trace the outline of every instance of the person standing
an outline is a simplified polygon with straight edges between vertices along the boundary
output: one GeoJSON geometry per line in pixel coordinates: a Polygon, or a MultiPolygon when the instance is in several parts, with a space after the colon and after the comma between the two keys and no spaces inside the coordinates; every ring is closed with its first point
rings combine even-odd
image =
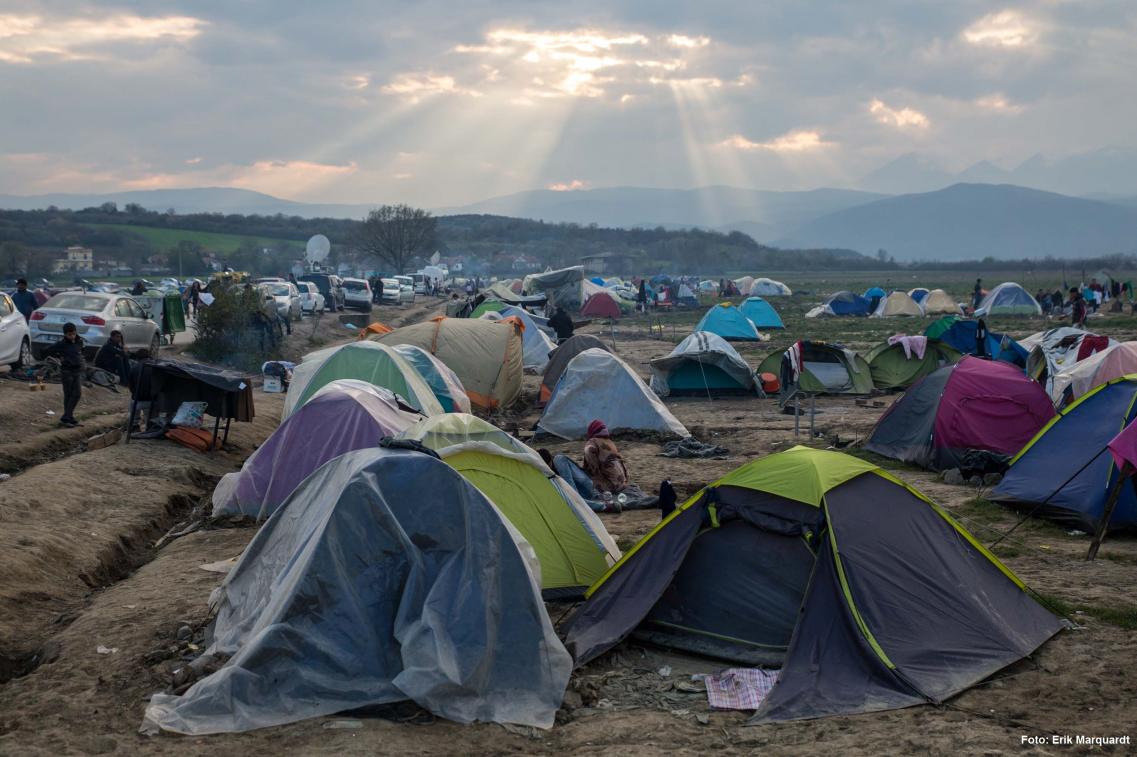
{"type": "Polygon", "coordinates": [[[554,330],[556,334],[558,344],[562,343],[573,336],[574,332],[574,325],[572,319],[563,308],[557,307],[553,315],[548,322],[548,326],[554,330]]]}
{"type": "Polygon", "coordinates": [[[85,361],[83,356],[84,342],[77,332],[75,324],[68,322],[63,325],[63,338],[47,349],[45,356],[58,359],[60,364],[64,404],[63,414],[59,425],[67,427],[75,427],[83,425],[74,418],[74,412],[81,398],[81,387],[85,366],[85,361]]]}
{"type": "Polygon", "coordinates": [[[977,278],[973,290],[973,300],[972,305],[973,309],[978,309],[982,301],[982,283],[981,278],[977,278]]]}
{"type": "Polygon", "coordinates": [[[1071,325],[1078,328],[1083,327],[1088,313],[1086,303],[1077,287],[1071,287],[1069,291],[1070,297],[1069,304],[1071,311],[1071,325]]]}
{"type": "Polygon", "coordinates": [[[28,290],[26,279],[21,278],[17,280],[17,291],[11,295],[11,297],[16,308],[24,317],[26,322],[30,320],[31,314],[37,309],[37,302],[34,293],[28,290]]]}
{"type": "Polygon", "coordinates": [[[645,313],[647,312],[647,302],[646,281],[642,278],[639,283],[637,298],[637,305],[640,312],[645,313]]]}
{"type": "Polygon", "coordinates": [[[984,319],[980,318],[977,322],[976,335],[976,356],[983,359],[991,358],[988,351],[988,330],[984,319]]]}

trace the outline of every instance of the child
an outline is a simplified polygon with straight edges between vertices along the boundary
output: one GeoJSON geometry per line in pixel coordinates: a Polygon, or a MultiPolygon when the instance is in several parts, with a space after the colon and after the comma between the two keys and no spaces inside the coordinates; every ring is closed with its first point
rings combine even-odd
{"type": "Polygon", "coordinates": [[[74,418],[74,411],[81,397],[81,383],[86,368],[83,353],[84,341],[78,336],[76,326],[69,322],[64,324],[62,338],[47,350],[46,357],[54,357],[60,361],[64,403],[64,411],[60,421],[60,426],[77,427],[83,425],[74,418]]]}

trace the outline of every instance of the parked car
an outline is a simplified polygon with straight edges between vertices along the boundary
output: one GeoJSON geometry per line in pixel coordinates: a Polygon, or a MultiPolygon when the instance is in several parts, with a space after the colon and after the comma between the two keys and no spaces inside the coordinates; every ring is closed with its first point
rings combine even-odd
{"type": "Polygon", "coordinates": [[[426,295],[430,293],[431,286],[429,279],[425,273],[416,273],[411,275],[413,282],[413,287],[415,295],[426,295]]]}
{"type": "Polygon", "coordinates": [[[32,359],[30,330],[22,314],[18,311],[9,295],[0,292],[0,365],[10,365],[15,369],[31,363],[32,359]]]}
{"type": "Polygon", "coordinates": [[[333,274],[312,273],[299,277],[299,281],[309,281],[315,284],[324,297],[327,308],[332,311],[343,310],[345,298],[341,279],[333,274]]]}
{"type": "Polygon", "coordinates": [[[394,280],[398,281],[400,288],[400,301],[406,303],[414,304],[416,296],[415,285],[414,279],[410,276],[404,275],[394,276],[394,280]]]}
{"type": "Polygon", "coordinates": [[[372,292],[370,286],[366,280],[355,278],[344,278],[343,285],[345,300],[345,307],[350,307],[370,312],[372,308],[372,292]]]}
{"type": "Polygon", "coordinates": [[[283,318],[287,320],[299,320],[302,314],[299,290],[297,286],[283,280],[278,281],[271,281],[257,284],[258,289],[273,300],[278,313],[283,318]]]}
{"type": "Polygon", "coordinates": [[[404,300],[401,293],[401,287],[398,281],[393,278],[381,278],[383,286],[382,293],[382,303],[392,305],[400,305],[404,300]]]}
{"type": "Polygon", "coordinates": [[[151,355],[157,355],[161,341],[159,325],[149,318],[147,310],[129,296],[94,292],[64,292],[54,296],[32,314],[30,322],[31,350],[37,360],[42,359],[46,349],[62,337],[63,325],[68,322],[75,323],[79,336],[85,341],[87,356],[92,357],[108,338],[110,331],[117,329],[122,331],[127,351],[148,349],[151,355]]]}
{"type": "Polygon", "coordinates": [[[300,281],[297,285],[299,293],[302,313],[316,314],[318,313],[322,314],[325,309],[325,300],[314,282],[304,281],[300,281]]]}

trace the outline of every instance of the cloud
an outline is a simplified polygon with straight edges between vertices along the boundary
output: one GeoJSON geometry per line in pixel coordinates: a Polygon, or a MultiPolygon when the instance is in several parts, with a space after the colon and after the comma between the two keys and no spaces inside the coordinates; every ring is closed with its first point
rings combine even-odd
{"type": "Polygon", "coordinates": [[[981,109],[1006,114],[1017,114],[1023,111],[1023,106],[1010,102],[1002,94],[992,94],[986,96],[980,97],[974,100],[974,104],[981,109]]]}
{"type": "Polygon", "coordinates": [[[587,189],[591,186],[589,181],[577,179],[572,179],[571,181],[565,182],[557,182],[548,184],[547,189],[555,192],[566,192],[587,189]]]}
{"type": "Polygon", "coordinates": [[[19,64],[30,64],[42,59],[56,59],[69,61],[106,59],[115,57],[107,48],[129,43],[176,43],[185,42],[198,36],[205,24],[203,20],[187,16],[146,17],[135,15],[121,14],[95,18],[48,18],[38,15],[0,14],[0,62],[19,64]]]}
{"type": "Polygon", "coordinates": [[[412,74],[408,73],[398,75],[387,84],[381,87],[380,91],[385,94],[402,96],[412,102],[418,102],[421,98],[439,94],[460,95],[478,97],[482,94],[475,90],[460,87],[452,76],[428,74],[412,74]]]}
{"type": "Polygon", "coordinates": [[[735,134],[720,142],[718,146],[727,148],[745,151],[767,151],[777,153],[795,153],[806,152],[833,146],[833,142],[824,140],[820,132],[809,130],[795,130],[768,141],[760,142],[752,141],[740,134],[735,134]]]}
{"type": "Polygon", "coordinates": [[[366,89],[370,84],[370,77],[365,75],[355,75],[350,77],[349,77],[345,85],[348,89],[359,90],[366,89]]]}
{"type": "Polygon", "coordinates": [[[668,37],[668,43],[675,47],[688,48],[704,47],[710,43],[710,39],[705,36],[694,37],[678,34],[673,34],[668,37]]]}
{"type": "Polygon", "coordinates": [[[874,115],[879,123],[902,129],[909,128],[927,129],[930,125],[930,121],[926,115],[914,109],[907,107],[896,109],[889,106],[879,99],[873,99],[869,105],[869,112],[874,115]]]}
{"type": "Polygon", "coordinates": [[[414,174],[409,172],[400,172],[392,174],[392,178],[397,180],[402,181],[408,180],[414,178],[414,174]]]}
{"type": "Polygon", "coordinates": [[[191,157],[193,158],[186,159],[185,162],[186,165],[196,165],[201,163],[203,159],[202,157],[191,157]]]}
{"type": "Polygon", "coordinates": [[[1008,10],[983,16],[962,31],[963,40],[973,45],[1000,48],[1021,48],[1032,44],[1037,40],[1038,30],[1018,11],[1008,10]]]}

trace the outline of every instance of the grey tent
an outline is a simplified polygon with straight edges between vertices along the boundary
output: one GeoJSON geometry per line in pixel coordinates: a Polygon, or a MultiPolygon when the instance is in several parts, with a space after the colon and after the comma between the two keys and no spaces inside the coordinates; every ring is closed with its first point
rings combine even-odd
{"type": "Polygon", "coordinates": [[[597,337],[590,334],[576,334],[565,341],[549,354],[549,360],[542,379],[538,399],[538,406],[543,406],[552,395],[553,390],[568,364],[575,356],[587,349],[595,348],[607,351],[612,351],[597,337]]]}
{"type": "Polygon", "coordinates": [[[245,731],[395,701],[412,700],[437,715],[459,722],[490,721],[550,727],[567,685],[572,663],[554,632],[542,601],[529,547],[476,488],[436,456],[412,451],[377,448],[350,452],[328,462],[307,478],[261,528],[210,602],[219,608],[208,653],[229,657],[218,671],[194,684],[182,695],[154,694],[143,727],[192,734],[245,731]]]}
{"type": "Polygon", "coordinates": [[[579,310],[583,302],[583,266],[573,266],[567,268],[526,276],[523,283],[523,289],[528,294],[543,293],[547,298],[549,304],[573,312],[579,310]]]}
{"type": "Polygon", "coordinates": [[[651,361],[651,389],[661,396],[680,395],[763,394],[752,369],[733,347],[719,335],[704,331],[696,331],[679,343],[668,356],[651,361]]]}

